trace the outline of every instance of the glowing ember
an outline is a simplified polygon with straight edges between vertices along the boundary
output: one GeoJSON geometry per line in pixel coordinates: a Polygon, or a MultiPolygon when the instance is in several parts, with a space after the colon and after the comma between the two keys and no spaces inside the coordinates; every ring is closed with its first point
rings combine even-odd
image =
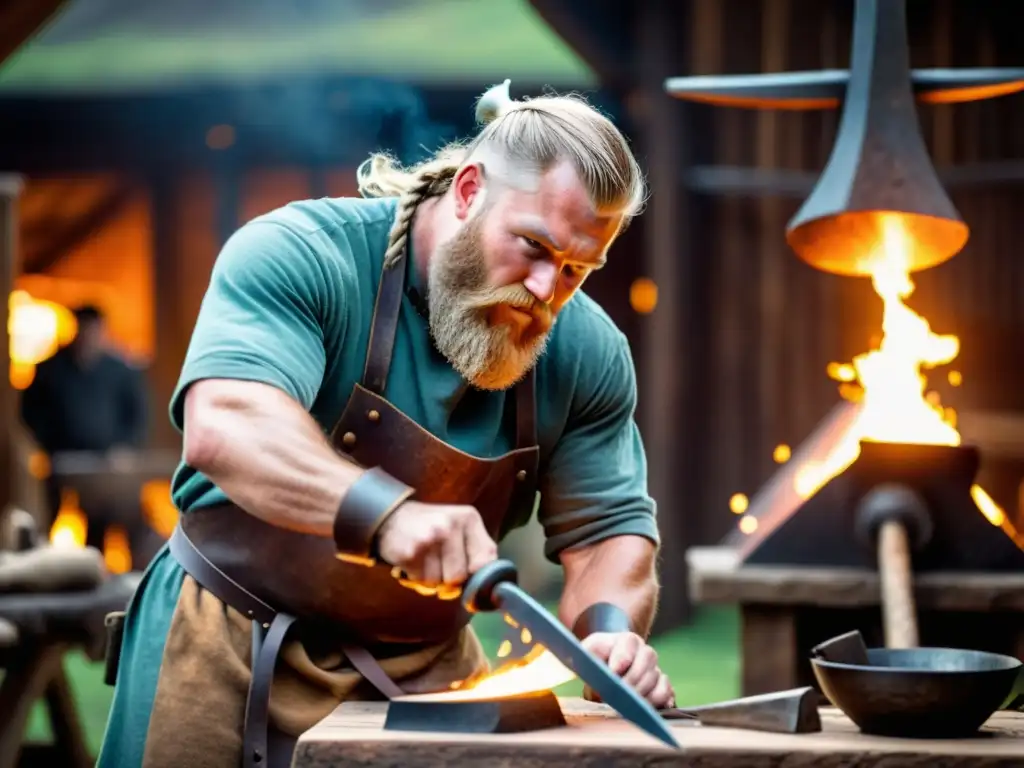
{"type": "Polygon", "coordinates": [[[536,646],[520,660],[508,662],[492,672],[468,680],[453,684],[453,690],[441,693],[416,695],[403,698],[408,700],[435,701],[440,702],[478,700],[523,696],[549,690],[575,679],[576,675],[562,664],[555,656],[541,646],[536,646]]]}

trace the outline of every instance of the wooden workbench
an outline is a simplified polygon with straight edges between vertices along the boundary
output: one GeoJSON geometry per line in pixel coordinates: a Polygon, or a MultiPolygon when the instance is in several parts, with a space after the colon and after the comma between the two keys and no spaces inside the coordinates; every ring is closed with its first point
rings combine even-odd
{"type": "Polygon", "coordinates": [[[933,741],[871,737],[860,734],[846,718],[830,707],[822,710],[823,732],[813,734],[793,735],[704,727],[689,721],[672,721],[671,726],[684,750],[676,752],[619,717],[607,707],[572,698],[561,700],[567,727],[509,735],[473,735],[383,731],[387,703],[350,702],[343,705],[300,738],[292,768],[348,768],[356,766],[384,766],[408,768],[451,768],[468,765],[523,768],[570,765],[574,768],[644,766],[710,768],[874,768],[1017,768],[1024,763],[1024,713],[996,713],[976,739],[933,741]]]}
{"type": "MultiPolygon", "coordinates": [[[[690,597],[697,604],[734,604],[741,610],[742,695],[751,695],[815,684],[809,661],[809,649],[817,643],[853,629],[860,630],[870,646],[885,645],[882,637],[879,580],[876,570],[848,568],[816,568],[740,565],[733,549],[722,547],[692,548],[687,552],[690,597]]],[[[920,644],[985,650],[1024,658],[1024,573],[956,573],[930,572],[915,576],[915,593],[920,631],[920,644]]]]}

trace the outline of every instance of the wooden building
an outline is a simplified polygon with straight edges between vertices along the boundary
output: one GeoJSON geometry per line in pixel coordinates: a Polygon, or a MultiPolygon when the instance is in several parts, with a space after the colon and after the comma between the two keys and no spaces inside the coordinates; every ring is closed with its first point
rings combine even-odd
{"type": "MultiPolygon", "coordinates": [[[[168,422],[167,407],[220,244],[242,223],[294,199],[355,194],[355,168],[372,150],[387,149],[406,161],[472,132],[475,101],[489,86],[511,77],[514,95],[539,93],[548,88],[581,91],[614,116],[621,108],[601,93],[594,73],[551,29],[525,0],[498,0],[484,4],[414,0],[390,3],[312,3],[297,11],[291,3],[185,2],[170,10],[159,2],[116,7],[94,0],[73,0],[34,38],[0,66],[0,169],[20,174],[17,286],[38,299],[71,306],[88,300],[106,310],[114,341],[149,370],[152,399],[152,448],[177,452],[181,439],[168,422]]],[[[624,326],[631,323],[628,286],[641,261],[635,232],[628,247],[637,253],[594,284],[593,293],[624,326]]]]}
{"type": "MultiPolygon", "coordinates": [[[[839,112],[760,112],[675,102],[663,96],[665,77],[847,68],[850,46],[853,0],[650,0],[632,5],[608,2],[583,5],[552,0],[536,4],[628,107],[650,171],[653,198],[645,218],[645,275],[656,283],[660,298],[656,310],[641,319],[638,338],[642,428],[651,458],[651,479],[665,537],[663,626],[686,616],[686,572],[677,552],[692,545],[714,543],[738,524],[729,502],[735,494],[753,495],[778,467],[776,462],[807,437],[840,399],[837,383],[826,375],[828,366],[869,350],[881,331],[881,304],[868,281],[819,273],[798,260],[784,242],[784,227],[809,192],[832,148],[839,112]]],[[[908,302],[937,332],[958,334],[962,351],[949,367],[932,373],[929,385],[962,414],[962,431],[988,444],[1014,429],[1024,405],[1023,366],[1016,356],[1024,341],[1024,273],[1015,250],[1024,176],[1024,95],[977,103],[922,107],[919,112],[925,139],[972,234],[966,249],[948,263],[915,277],[917,290],[908,302]]],[[[993,0],[907,0],[912,67],[1021,66],[1021,33],[1010,5],[993,0]]],[[[1002,442],[1000,451],[983,449],[983,481],[999,503],[1019,519],[1021,451],[1002,442]]]]}
{"type": "MultiPolygon", "coordinates": [[[[176,63],[165,38],[148,54],[141,34],[123,49],[90,50],[86,38],[41,38],[0,69],[0,167],[25,173],[30,181],[22,202],[25,281],[43,292],[104,276],[95,296],[108,304],[120,338],[151,363],[160,445],[175,443],[164,410],[218,246],[240,222],[298,196],[351,194],[356,163],[380,145],[405,154],[469,131],[473,99],[488,85],[510,76],[515,93],[535,93],[543,86],[587,90],[626,127],[648,172],[652,197],[641,223],[630,229],[609,269],[587,285],[631,338],[641,387],[640,417],[664,539],[662,628],[687,618],[685,547],[717,541],[737,524],[728,502],[737,493],[752,495],[776,468],[777,445],[797,446],[840,398],[826,366],[865,351],[880,330],[880,304],[868,282],[819,273],[798,261],[784,243],[784,229],[828,157],[838,118],[837,112],[754,112],[680,103],[664,94],[667,77],[847,67],[853,0],[646,0],[638,2],[550,0],[393,3],[338,31],[335,47],[314,33],[288,47],[267,41],[266,62],[242,66],[236,36],[222,40],[224,65],[204,74],[187,58],[201,47],[187,48],[176,63]],[[295,49],[314,51],[304,71],[295,49]],[[131,52],[143,63],[133,72],[131,52]]],[[[1024,273],[1014,253],[1024,154],[1024,95],[973,104],[921,108],[924,134],[938,167],[998,168],[1002,175],[961,173],[950,191],[972,231],[969,245],[955,260],[916,277],[918,288],[910,303],[939,331],[959,334],[963,350],[953,365],[931,377],[944,401],[963,411],[1010,413],[1024,409],[1022,374],[1014,355],[1024,337],[1024,273]]],[[[1020,65],[1021,36],[1009,3],[992,0],[908,0],[913,66],[1020,65]]],[[[997,501],[1015,511],[1018,470],[988,462],[997,501]]],[[[206,45],[215,45],[223,20],[212,18],[206,45]]],[[[180,4],[199,15],[199,2],[180,4]]]]}

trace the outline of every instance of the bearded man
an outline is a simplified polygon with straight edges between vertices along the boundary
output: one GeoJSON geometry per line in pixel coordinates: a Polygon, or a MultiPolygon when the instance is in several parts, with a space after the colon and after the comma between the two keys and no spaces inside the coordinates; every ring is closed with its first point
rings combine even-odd
{"type": "Polygon", "coordinates": [[[171,406],[171,419],[183,432],[184,460],[173,480],[173,498],[183,515],[171,542],[151,563],[127,614],[112,710],[99,766],[288,766],[297,737],[345,700],[441,690],[481,672],[488,664],[459,601],[439,598],[497,556],[497,541],[537,513],[546,535],[546,556],[565,569],[559,618],[656,708],[673,705],[673,690],[646,641],[657,601],[655,504],[647,494],[645,457],[634,416],[637,387],[628,342],[597,304],[578,291],[591,273],[604,266],[611,244],[644,204],[645,181],[626,141],[614,125],[580,98],[552,96],[513,102],[506,83],[487,92],[477,108],[484,127],[470,143],[448,147],[420,166],[405,170],[382,154],[360,167],[361,198],[296,202],[243,225],[218,256],[171,406]],[[392,577],[393,567],[404,571],[416,590],[392,577]]]}

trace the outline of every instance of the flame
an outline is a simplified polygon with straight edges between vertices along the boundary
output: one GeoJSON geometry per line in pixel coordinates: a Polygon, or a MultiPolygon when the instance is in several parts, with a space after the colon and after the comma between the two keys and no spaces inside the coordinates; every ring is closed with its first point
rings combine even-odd
{"type": "Polygon", "coordinates": [[[436,701],[441,702],[479,700],[525,696],[549,690],[575,679],[576,675],[546,649],[538,645],[521,659],[506,663],[494,671],[452,684],[452,690],[441,693],[410,696],[405,698],[436,701]]]}
{"type": "Polygon", "coordinates": [[[801,497],[808,498],[830,479],[845,470],[859,455],[861,441],[957,446],[961,436],[949,422],[938,398],[925,396],[927,379],[922,370],[951,362],[959,353],[959,340],[956,336],[933,334],[927,321],[903,303],[914,291],[909,266],[912,245],[897,215],[884,219],[883,237],[871,268],[873,286],[883,303],[882,338],[877,349],[858,355],[851,364],[831,364],[828,374],[844,383],[856,382],[859,386],[860,413],[843,438],[823,461],[803,467],[796,477],[796,490],[801,497]]]}
{"type": "MultiPolygon", "coordinates": [[[[894,214],[883,221],[883,236],[871,266],[872,283],[883,304],[882,335],[876,348],[858,356],[850,363],[833,363],[828,366],[828,375],[840,383],[842,397],[858,403],[857,415],[829,453],[805,464],[794,474],[794,489],[800,498],[808,499],[833,477],[841,473],[858,458],[862,441],[953,446],[961,444],[954,409],[943,407],[937,392],[926,392],[927,377],[922,370],[949,363],[959,354],[959,337],[934,333],[926,320],[904,304],[915,288],[910,276],[910,261],[913,245],[898,216],[894,214]]],[[[1002,527],[1021,545],[1023,539],[1012,527],[1005,514],[980,486],[974,485],[970,491],[981,512],[995,525],[1002,527]]],[[[951,383],[960,384],[963,376],[955,371],[949,374],[951,383]]]]}
{"type": "Polygon", "coordinates": [[[80,548],[85,546],[87,535],[87,518],[79,506],[77,492],[66,490],[61,493],[61,504],[49,534],[50,543],[55,547],[72,548],[80,548]]]}
{"type": "MultiPolygon", "coordinates": [[[[439,701],[465,701],[526,696],[550,690],[575,679],[576,675],[539,643],[521,658],[508,661],[495,670],[482,672],[468,679],[452,683],[450,691],[403,697],[409,699],[439,701]]],[[[521,627],[509,614],[504,614],[504,621],[519,632],[519,640],[529,646],[533,640],[531,631],[526,627],[521,627]]],[[[512,642],[506,638],[500,644],[496,654],[499,659],[508,657],[512,651],[512,642]]]]}

